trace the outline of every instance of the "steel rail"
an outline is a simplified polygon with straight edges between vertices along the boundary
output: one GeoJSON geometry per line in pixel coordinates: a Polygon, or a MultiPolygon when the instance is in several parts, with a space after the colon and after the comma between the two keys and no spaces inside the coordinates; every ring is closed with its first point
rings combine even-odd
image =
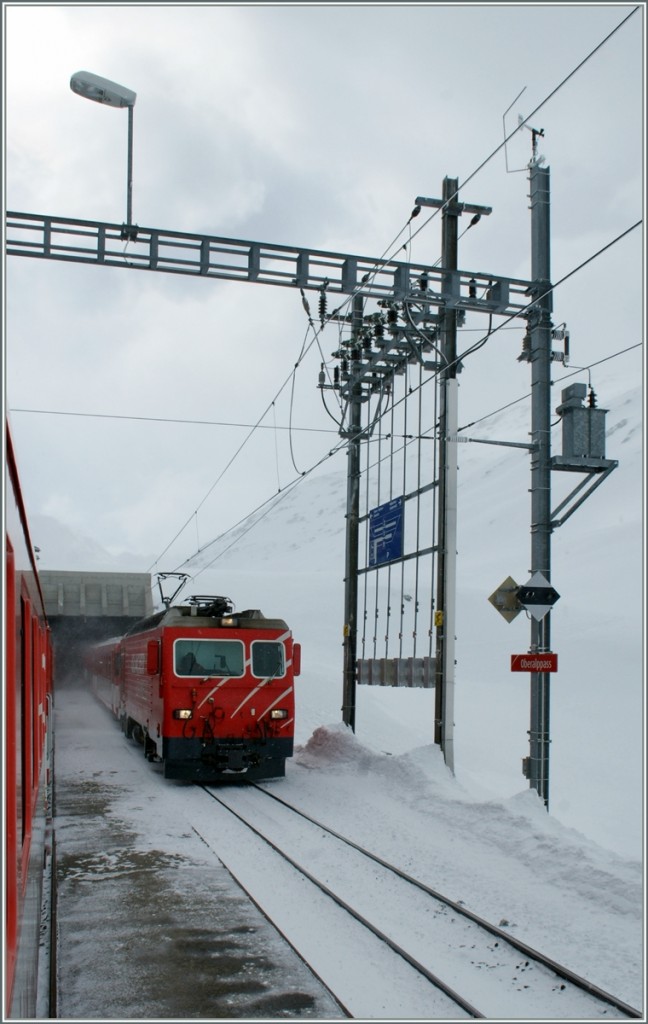
{"type": "Polygon", "coordinates": [[[461,904],[454,901],[338,832],[256,783],[249,783],[256,789],[334,837],[444,904],[460,915],[465,917],[533,960],[553,970],[555,974],[579,988],[626,1014],[629,1018],[638,1019],[644,1017],[640,1011],[597,986],[581,976],[484,919],[461,904]]]}
{"type": "MultiPolygon", "coordinates": [[[[211,790],[203,786],[204,792],[221,805],[269,846],[276,853],[332,900],[332,901],[356,920],[430,982],[470,1016],[477,1019],[485,1019],[485,1016],[460,995],[375,926],[286,853],[240,814],[211,790]]],[[[285,805],[290,809],[290,805],[285,805]]]]}
{"type": "MultiPolygon", "coordinates": [[[[221,859],[221,863],[236,885],[242,890],[257,909],[289,946],[329,994],[334,1002],[339,1006],[342,1013],[346,1018],[352,1019],[353,1015],[349,1009],[316,970],[304,958],[300,951],[291,940],[289,936],[273,921],[251,891],[241,881],[221,859]]],[[[195,824],[190,824],[191,829],[201,841],[207,845],[209,849],[213,849],[209,842],[201,833],[195,824]]],[[[205,786],[200,786],[205,792],[209,793],[205,786]]]]}

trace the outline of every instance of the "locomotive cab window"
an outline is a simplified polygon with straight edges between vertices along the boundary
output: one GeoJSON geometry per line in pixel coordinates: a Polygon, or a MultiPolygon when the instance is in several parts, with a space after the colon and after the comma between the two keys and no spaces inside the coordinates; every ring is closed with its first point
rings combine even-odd
{"type": "Polygon", "coordinates": [[[174,668],[177,676],[197,676],[201,677],[212,676],[242,676],[244,672],[244,651],[242,642],[231,640],[176,640],[174,648],[174,668]]]}
{"type": "Polygon", "coordinates": [[[254,676],[262,678],[276,678],[285,675],[284,650],[283,644],[273,641],[253,641],[252,646],[252,672],[254,676]]]}

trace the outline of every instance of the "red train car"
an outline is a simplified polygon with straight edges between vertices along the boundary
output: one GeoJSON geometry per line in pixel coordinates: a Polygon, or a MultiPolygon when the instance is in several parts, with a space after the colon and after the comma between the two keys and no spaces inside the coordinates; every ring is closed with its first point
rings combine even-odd
{"type": "Polygon", "coordinates": [[[166,778],[210,782],[258,780],[285,776],[285,760],[293,754],[294,726],[294,679],[300,672],[301,651],[284,620],[266,618],[258,609],[235,613],[229,598],[196,595],[183,604],[168,608],[137,623],[124,637],[106,641],[87,649],[85,663],[96,693],[119,720],[126,735],[140,741],[149,760],[162,761],[166,778]]]}
{"type": "Polygon", "coordinates": [[[4,944],[5,1014],[12,1017],[35,1017],[49,1010],[49,966],[50,951],[46,939],[51,921],[43,919],[51,894],[51,733],[52,645],[16,465],[14,450],[7,424],[5,470],[5,529],[4,732],[4,803],[5,811],[4,944]]]}

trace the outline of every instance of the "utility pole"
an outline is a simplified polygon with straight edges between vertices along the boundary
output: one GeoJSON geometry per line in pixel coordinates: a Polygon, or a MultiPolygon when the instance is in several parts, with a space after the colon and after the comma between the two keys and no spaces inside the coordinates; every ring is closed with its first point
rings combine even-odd
{"type": "MultiPolygon", "coordinates": [[[[355,730],[358,616],[358,575],[372,567],[359,568],[360,447],[370,428],[362,429],[362,406],[382,383],[405,371],[408,363],[421,363],[424,369],[443,373],[442,421],[437,430],[443,463],[443,499],[437,517],[444,538],[440,556],[444,583],[439,588],[439,661],[436,678],[429,658],[373,659],[382,663],[379,669],[419,671],[440,680],[440,700],[435,741],[443,747],[446,763],[452,766],[454,672],[456,521],[456,326],[468,310],[492,316],[527,317],[531,281],[457,269],[457,216],[469,212],[475,221],[492,209],[456,201],[457,179],[445,179],[442,199],[417,198],[414,204],[443,210],[443,266],[404,263],[342,253],[137,226],[137,244],[123,261],[124,225],[8,211],[6,215],[6,255],[169,274],[260,284],[351,297],[352,341],[343,343],[339,355],[344,367],[336,382],[319,387],[337,390],[347,404],[341,436],[348,439],[344,623],[343,720],[355,730]],[[364,319],[364,303],[372,299],[389,312],[364,319]],[[425,354],[440,353],[435,343],[437,327],[443,330],[441,361],[423,359],[425,354]],[[373,335],[373,344],[365,345],[368,335],[373,335]],[[418,660],[428,665],[412,666],[418,660]]],[[[393,565],[440,551],[438,542],[429,549],[410,551],[386,559],[393,565]]],[[[422,487],[403,498],[412,499],[432,488],[422,487]]],[[[330,315],[348,325],[349,318],[330,315]]]]}
{"type": "Polygon", "coordinates": [[[357,294],[353,299],[352,312],[352,346],[350,354],[350,382],[347,459],[347,498],[346,521],[344,635],[343,646],[343,703],[342,710],[343,720],[355,733],[356,690],[357,676],[357,631],[360,489],[360,452],[362,421],[362,386],[358,372],[360,341],[359,335],[363,319],[363,298],[357,294]]]}
{"type": "MultiPolygon", "coordinates": [[[[563,420],[563,450],[561,456],[551,457],[551,383],[552,345],[550,265],[550,173],[539,166],[536,138],[544,133],[533,129],[533,155],[530,165],[532,281],[457,269],[458,217],[464,213],[474,214],[470,227],[492,208],[457,202],[458,179],[444,179],[442,199],[417,198],[414,204],[442,209],[442,265],[416,264],[246,240],[131,226],[132,122],[129,118],[129,159],[127,225],[6,211],[6,254],[15,256],[301,289],[331,295],[352,296],[352,337],[335,356],[343,360],[343,375],[327,386],[323,365],[319,387],[337,390],[347,404],[340,436],[348,438],[343,685],[343,721],[355,730],[358,614],[358,575],[377,566],[359,568],[360,444],[373,428],[362,429],[362,403],[413,361],[438,374],[442,385],[438,425],[437,538],[433,547],[397,554],[392,551],[378,565],[392,565],[437,552],[436,628],[436,667],[430,668],[431,658],[369,659],[381,674],[379,684],[394,685],[394,670],[408,669],[407,685],[428,685],[432,675],[436,684],[434,741],[441,746],[447,766],[453,768],[457,482],[457,329],[467,311],[527,320],[527,333],[519,359],[531,362],[532,390],[531,443],[482,441],[531,450],[531,574],[536,593],[523,602],[520,588],[510,577],[490,599],[509,622],[524,608],[532,612],[530,654],[550,653],[550,607],[543,616],[536,613],[559,597],[550,585],[552,530],[562,525],[619,463],[605,458],[604,410],[581,407],[585,385],[567,387],[558,411],[563,420]],[[551,513],[551,470],[587,474],[551,513]],[[375,299],[388,313],[363,320],[364,302],[375,299]],[[137,243],[125,262],[122,242],[130,228],[137,243]],[[440,361],[423,361],[423,353],[440,353],[435,341],[441,329],[440,361]],[[425,675],[425,681],[412,683],[414,670],[425,675]]],[[[550,676],[547,670],[531,673],[530,754],[522,771],[548,807],[550,676]]],[[[430,484],[402,497],[409,500],[432,488],[430,484]]],[[[117,87],[135,103],[135,94],[117,87]]]]}
{"type": "MultiPolygon", "coordinates": [[[[435,743],[441,746],[446,764],[452,771],[454,767],[453,739],[455,638],[456,515],[457,451],[456,439],[457,421],[457,310],[447,305],[443,314],[442,333],[442,348],[443,364],[440,374],[440,411],[438,429],[438,507],[439,511],[437,568],[436,629],[435,743]]],[[[454,198],[458,190],[458,179],[445,177],[443,184],[442,232],[442,269],[451,272],[458,270],[458,219],[462,209],[454,198]]],[[[451,295],[453,288],[453,278],[449,272],[444,283],[444,289],[451,295]]]]}
{"type": "MultiPolygon", "coordinates": [[[[457,303],[460,293],[460,275],[458,271],[458,218],[464,212],[473,214],[473,223],[492,212],[491,208],[457,201],[458,179],[445,177],[443,184],[442,201],[417,197],[416,204],[442,208],[442,263],[444,308],[443,312],[441,348],[443,362],[440,372],[440,411],[438,427],[438,484],[437,585],[435,619],[436,635],[435,714],[434,740],[443,750],[445,763],[454,770],[454,709],[455,663],[457,490],[457,447],[456,438],[458,423],[457,303]]],[[[475,280],[471,279],[468,286],[469,299],[477,302],[475,280]]]]}
{"type": "MultiPolygon", "coordinates": [[[[529,315],[530,353],[532,386],[531,435],[533,446],[531,457],[531,573],[539,572],[551,582],[551,374],[551,323],[552,299],[550,280],[550,177],[548,168],[543,169],[538,164],[535,155],[530,167],[531,233],[531,268],[532,294],[535,301],[529,315]]],[[[550,676],[547,672],[531,673],[530,685],[529,786],[535,789],[549,808],[550,676]]],[[[531,653],[550,652],[550,610],[541,620],[531,619],[531,653]]]]}

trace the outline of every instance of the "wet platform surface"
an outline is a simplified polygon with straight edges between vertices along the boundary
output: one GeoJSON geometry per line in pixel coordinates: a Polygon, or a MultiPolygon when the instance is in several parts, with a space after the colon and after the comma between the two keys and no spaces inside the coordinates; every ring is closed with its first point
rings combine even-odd
{"type": "Polygon", "coordinates": [[[343,1019],[340,1009],[321,984],[235,883],[226,869],[183,820],[177,822],[164,808],[164,787],[139,748],[127,741],[108,713],[88,693],[70,687],[55,694],[54,812],[57,898],[57,1017],[75,1020],[104,1019],[343,1019]]]}

